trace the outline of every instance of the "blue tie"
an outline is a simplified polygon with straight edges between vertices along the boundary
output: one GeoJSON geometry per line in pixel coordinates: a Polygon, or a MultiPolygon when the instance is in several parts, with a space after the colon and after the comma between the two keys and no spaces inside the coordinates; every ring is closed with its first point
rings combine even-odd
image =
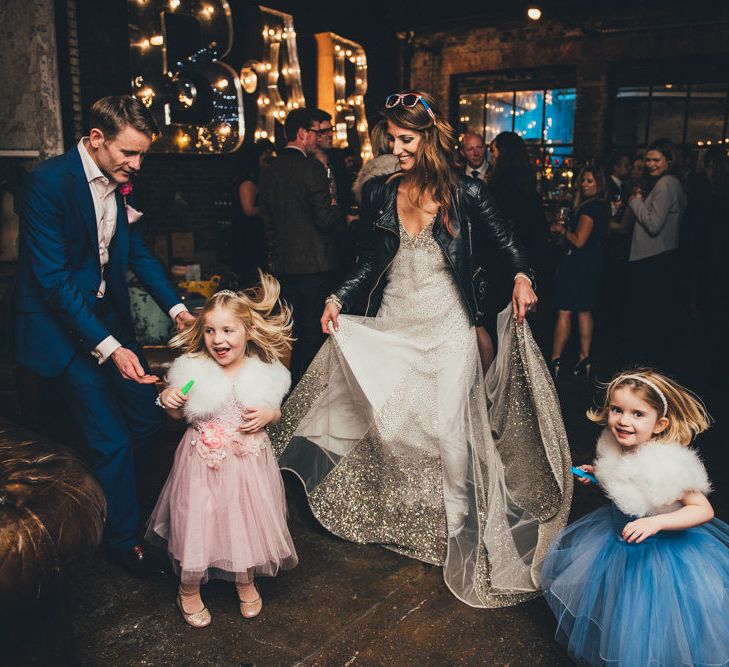
{"type": "Polygon", "coordinates": [[[471,174],[474,179],[479,180],[480,180],[480,178],[478,170],[473,170],[471,174]]]}

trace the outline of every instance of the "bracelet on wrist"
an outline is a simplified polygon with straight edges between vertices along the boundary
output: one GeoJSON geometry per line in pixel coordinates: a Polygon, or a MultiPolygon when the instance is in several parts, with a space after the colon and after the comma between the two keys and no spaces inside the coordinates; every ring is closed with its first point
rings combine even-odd
{"type": "Polygon", "coordinates": [[[341,300],[334,294],[330,294],[324,301],[325,304],[333,304],[338,307],[341,312],[343,304],[341,300]]]}

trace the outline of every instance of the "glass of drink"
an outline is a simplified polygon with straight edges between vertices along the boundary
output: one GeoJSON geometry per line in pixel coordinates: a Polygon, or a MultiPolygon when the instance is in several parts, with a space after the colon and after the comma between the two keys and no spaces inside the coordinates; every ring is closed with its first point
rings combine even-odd
{"type": "Polygon", "coordinates": [[[560,224],[564,225],[568,219],[570,211],[569,207],[564,206],[560,206],[557,211],[556,222],[560,224]]]}

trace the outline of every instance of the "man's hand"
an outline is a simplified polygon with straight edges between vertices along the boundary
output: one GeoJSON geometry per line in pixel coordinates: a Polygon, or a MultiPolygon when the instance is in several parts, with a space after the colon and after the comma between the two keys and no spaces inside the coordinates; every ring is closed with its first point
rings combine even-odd
{"type": "Polygon", "coordinates": [[[119,347],[111,354],[111,358],[124,379],[131,380],[141,384],[152,384],[158,381],[158,376],[145,374],[144,370],[136,354],[127,348],[119,347]]]}
{"type": "Polygon", "coordinates": [[[177,314],[175,318],[175,322],[178,332],[181,332],[193,325],[196,319],[196,318],[193,314],[186,310],[184,310],[177,314]]]}

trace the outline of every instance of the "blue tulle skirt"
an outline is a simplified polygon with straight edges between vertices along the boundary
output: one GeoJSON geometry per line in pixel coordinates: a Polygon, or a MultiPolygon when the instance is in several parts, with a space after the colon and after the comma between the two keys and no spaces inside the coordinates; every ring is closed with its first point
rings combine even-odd
{"type": "Polygon", "coordinates": [[[717,519],[697,527],[682,531],[663,531],[639,544],[625,542],[620,535],[624,525],[635,518],[622,513],[612,504],[595,511],[567,527],[551,545],[543,569],[545,597],[558,621],[556,638],[567,646],[571,658],[580,664],[599,665],[652,666],[729,665],[729,525],[717,519]]]}

